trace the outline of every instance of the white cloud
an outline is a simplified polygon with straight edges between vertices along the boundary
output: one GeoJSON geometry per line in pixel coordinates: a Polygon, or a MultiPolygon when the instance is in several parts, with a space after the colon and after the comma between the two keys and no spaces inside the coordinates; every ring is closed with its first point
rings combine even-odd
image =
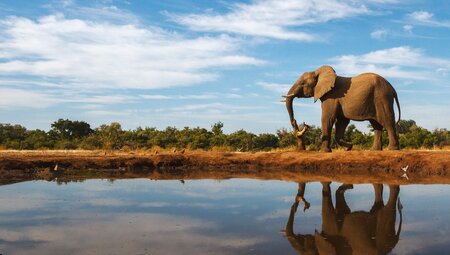
{"type": "Polygon", "coordinates": [[[99,118],[103,118],[107,117],[108,118],[112,118],[125,117],[129,115],[131,113],[128,111],[117,111],[99,110],[89,110],[83,113],[87,116],[90,117],[99,118]]]}
{"type": "Polygon", "coordinates": [[[56,104],[62,101],[58,99],[53,96],[53,95],[42,92],[27,90],[7,88],[0,88],[0,108],[22,107],[33,108],[45,108],[56,104]]]}
{"type": "Polygon", "coordinates": [[[419,11],[411,13],[408,16],[414,20],[419,21],[426,22],[431,20],[434,15],[431,13],[424,11],[419,11]]]}
{"type": "Polygon", "coordinates": [[[69,99],[64,99],[65,102],[88,103],[93,104],[109,104],[126,103],[133,102],[137,100],[137,98],[133,96],[119,95],[94,95],[90,96],[82,96],[78,97],[78,96],[72,99],[68,98],[69,99]]]}
{"type": "Polygon", "coordinates": [[[385,39],[388,33],[388,30],[384,29],[379,29],[374,31],[369,35],[373,38],[376,39],[385,39]]]}
{"type": "Polygon", "coordinates": [[[274,83],[262,82],[258,82],[257,85],[260,86],[265,89],[270,91],[275,92],[281,95],[285,95],[292,85],[293,84],[286,84],[274,83]]]}
{"type": "Polygon", "coordinates": [[[426,11],[417,11],[409,14],[407,16],[408,19],[420,25],[426,25],[430,26],[443,27],[450,28],[450,20],[438,20],[434,18],[434,14],[426,11]]]}
{"type": "Polygon", "coordinates": [[[272,0],[256,0],[248,4],[238,3],[232,5],[229,12],[224,14],[220,14],[208,12],[203,14],[178,15],[168,14],[172,19],[178,23],[186,26],[193,30],[200,31],[225,32],[253,36],[273,38],[285,40],[314,41],[320,39],[312,33],[294,30],[295,27],[300,27],[307,24],[321,23],[336,19],[340,19],[363,14],[369,13],[369,11],[363,4],[357,4],[353,1],[317,0],[288,0],[284,1],[272,0]]]}
{"type": "Polygon", "coordinates": [[[404,31],[408,33],[412,33],[414,27],[411,25],[404,25],[403,28],[404,31]]]}
{"type": "Polygon", "coordinates": [[[360,55],[345,55],[336,57],[332,59],[333,65],[338,71],[346,75],[355,75],[364,72],[374,72],[387,77],[411,80],[437,80],[443,76],[439,77],[438,68],[450,69],[450,60],[441,58],[427,56],[423,50],[418,48],[413,48],[406,46],[392,48],[374,51],[360,55]]]}
{"type": "Polygon", "coordinates": [[[184,105],[177,107],[172,108],[173,111],[192,111],[205,110],[209,112],[214,111],[218,111],[223,112],[224,110],[229,112],[232,111],[245,110],[254,109],[258,109],[258,107],[252,106],[241,106],[232,104],[216,103],[207,103],[205,104],[190,104],[184,105]]]}
{"type": "Polygon", "coordinates": [[[159,95],[153,94],[141,95],[141,97],[145,99],[158,100],[170,100],[189,99],[194,99],[198,100],[207,99],[214,99],[218,98],[218,94],[216,93],[210,93],[210,94],[190,95],[159,95]]]}
{"type": "Polygon", "coordinates": [[[217,79],[217,73],[208,69],[246,65],[261,65],[263,61],[239,53],[239,41],[227,36],[187,38],[175,33],[168,32],[157,27],[145,27],[133,24],[116,24],[105,22],[77,19],[69,19],[61,14],[42,17],[35,21],[27,18],[17,17],[10,17],[1,21],[0,40],[0,55],[2,59],[0,66],[0,70],[3,74],[20,76],[21,75],[31,76],[34,82],[47,78],[57,80],[67,88],[79,88],[115,89],[119,88],[152,89],[195,84],[217,79]]]}
{"type": "Polygon", "coordinates": [[[229,98],[235,99],[242,98],[243,96],[239,94],[235,93],[204,93],[206,94],[193,95],[195,94],[189,95],[166,95],[150,94],[140,95],[141,97],[145,99],[156,100],[188,100],[192,99],[197,100],[208,100],[212,99],[229,98]]]}

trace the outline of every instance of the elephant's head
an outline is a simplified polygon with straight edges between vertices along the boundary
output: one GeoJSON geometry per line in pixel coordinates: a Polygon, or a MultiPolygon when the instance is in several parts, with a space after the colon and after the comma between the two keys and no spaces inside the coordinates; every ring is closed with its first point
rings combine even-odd
{"type": "Polygon", "coordinates": [[[302,98],[303,97],[307,98],[315,96],[314,97],[315,102],[323,96],[333,88],[336,78],[336,74],[333,68],[329,66],[323,66],[312,72],[306,72],[299,77],[289,90],[286,96],[286,107],[290,117],[290,121],[294,129],[294,131],[298,131],[298,126],[296,121],[294,117],[293,108],[293,99],[296,97],[302,98]]]}

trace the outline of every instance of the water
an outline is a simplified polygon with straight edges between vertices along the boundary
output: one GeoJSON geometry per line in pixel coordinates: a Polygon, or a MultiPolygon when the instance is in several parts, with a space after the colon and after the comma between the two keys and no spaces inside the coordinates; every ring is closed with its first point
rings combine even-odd
{"type": "MultiPolygon", "coordinates": [[[[154,181],[145,179],[111,180],[89,180],[64,184],[44,181],[24,182],[0,187],[0,254],[239,254],[317,254],[326,250],[340,253],[367,254],[373,253],[386,254],[450,254],[450,185],[433,185],[383,186],[383,204],[375,203],[375,190],[372,184],[356,185],[345,191],[345,197],[338,195],[338,204],[334,192],[342,185],[334,182],[329,187],[320,183],[307,183],[303,191],[303,185],[291,182],[275,181],[263,181],[248,179],[180,181],[154,181]],[[401,229],[399,235],[400,215],[399,207],[403,207],[401,229]],[[303,198],[311,206],[303,212],[306,203],[301,198],[304,190],[303,198]]],[[[377,185],[378,195],[382,190],[377,185]]]]}

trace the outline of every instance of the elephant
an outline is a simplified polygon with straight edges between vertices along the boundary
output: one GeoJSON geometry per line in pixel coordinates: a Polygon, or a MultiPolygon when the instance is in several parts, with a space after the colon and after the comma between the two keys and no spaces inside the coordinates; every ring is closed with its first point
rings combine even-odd
{"type": "Polygon", "coordinates": [[[310,234],[295,234],[293,229],[294,223],[294,219],[300,200],[305,203],[304,211],[310,206],[303,197],[305,187],[305,183],[299,183],[299,192],[296,197],[295,201],[291,208],[285,231],[286,237],[294,249],[300,254],[387,254],[395,247],[399,240],[402,226],[402,205],[398,197],[400,189],[398,185],[389,185],[390,190],[387,205],[384,205],[383,198],[383,184],[374,184],[375,196],[374,204],[369,212],[361,211],[351,212],[346,202],[344,194],[347,190],[353,188],[353,184],[343,184],[336,191],[336,206],[333,205],[330,186],[330,182],[323,182],[322,187],[322,232],[316,230],[314,235],[310,234]],[[396,204],[399,211],[400,218],[397,232],[395,232],[396,218],[396,204]]]}
{"type": "Polygon", "coordinates": [[[314,97],[314,103],[320,98],[321,102],[322,114],[321,118],[322,140],[321,151],[327,152],[331,152],[330,144],[332,128],[334,124],[336,129],[335,136],[336,142],[348,150],[352,150],[352,144],[344,140],[344,136],[345,130],[350,120],[362,121],[369,120],[374,130],[374,137],[373,150],[382,150],[382,133],[383,127],[388,131],[389,143],[388,149],[393,150],[398,150],[399,146],[397,129],[397,125],[401,115],[399,102],[397,93],[391,84],[384,78],[379,75],[372,73],[366,73],[353,77],[347,77],[337,76],[334,69],[330,66],[325,65],[312,72],[306,72],[301,75],[290,88],[285,98],[286,107],[289,115],[290,121],[295,133],[299,131],[293,110],[293,99],[314,97]],[[394,98],[399,112],[399,117],[396,123],[393,104],[394,98]]]}

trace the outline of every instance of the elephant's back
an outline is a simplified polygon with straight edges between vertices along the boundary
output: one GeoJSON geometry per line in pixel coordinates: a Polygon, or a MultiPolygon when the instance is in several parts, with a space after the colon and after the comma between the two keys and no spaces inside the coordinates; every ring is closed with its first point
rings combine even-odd
{"type": "Polygon", "coordinates": [[[374,90],[385,90],[394,91],[394,89],[390,83],[383,77],[375,73],[364,73],[354,77],[353,76],[351,80],[352,86],[365,86],[374,90]]]}

